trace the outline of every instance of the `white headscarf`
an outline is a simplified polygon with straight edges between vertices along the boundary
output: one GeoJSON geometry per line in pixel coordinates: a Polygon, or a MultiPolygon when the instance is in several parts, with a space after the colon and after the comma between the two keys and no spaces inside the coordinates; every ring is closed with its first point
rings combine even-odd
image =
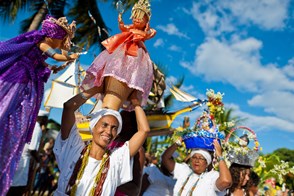
{"type": "Polygon", "coordinates": [[[192,150],[192,152],[190,154],[191,158],[194,154],[198,153],[196,154],[201,154],[206,160],[207,161],[207,165],[209,165],[211,163],[212,159],[210,153],[208,151],[201,149],[194,149],[196,150],[192,150]]]}
{"type": "Polygon", "coordinates": [[[48,112],[44,110],[39,110],[38,115],[40,117],[48,117],[49,116],[49,112],[48,112]]]}
{"type": "Polygon", "coordinates": [[[118,124],[117,135],[121,132],[122,126],[122,120],[121,116],[119,112],[111,109],[106,109],[102,108],[104,109],[100,109],[96,112],[89,115],[90,119],[90,126],[91,134],[93,129],[97,123],[103,116],[110,115],[114,116],[118,121],[119,125],[118,124]]]}

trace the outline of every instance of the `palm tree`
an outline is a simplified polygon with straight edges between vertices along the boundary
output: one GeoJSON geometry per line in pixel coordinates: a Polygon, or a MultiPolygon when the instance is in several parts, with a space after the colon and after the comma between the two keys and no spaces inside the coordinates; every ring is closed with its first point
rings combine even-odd
{"type": "MultiPolygon", "coordinates": [[[[106,25],[99,10],[98,5],[98,1],[94,0],[78,0],[74,1],[58,0],[21,0],[8,0],[4,1],[0,0],[0,17],[5,21],[14,22],[18,13],[22,10],[30,10],[33,14],[28,18],[23,20],[21,26],[20,33],[22,33],[33,30],[39,29],[42,22],[47,14],[50,14],[54,17],[58,18],[64,16],[64,11],[66,7],[69,10],[68,15],[69,19],[77,21],[78,28],[75,36],[74,42],[81,46],[85,46],[86,44],[87,49],[92,46],[98,45],[103,50],[103,46],[99,43],[108,37],[108,33],[107,33],[109,29],[106,25]],[[95,25],[89,16],[89,12],[92,16],[96,23],[95,25]],[[98,33],[97,29],[101,29],[98,33]]],[[[122,2],[125,7],[125,9],[129,9],[137,0],[122,0],[122,2]]],[[[117,0],[113,0],[113,4],[114,6],[117,0]]],[[[107,0],[102,1],[107,2],[107,0]]]]}
{"type": "Polygon", "coordinates": [[[232,116],[232,112],[235,111],[231,108],[225,109],[227,108],[225,108],[223,112],[215,116],[216,122],[216,123],[220,125],[219,130],[225,132],[225,134],[228,134],[230,128],[231,128],[228,124],[228,122],[234,122],[235,126],[239,125],[244,121],[247,119],[243,119],[238,116],[232,116]]]}

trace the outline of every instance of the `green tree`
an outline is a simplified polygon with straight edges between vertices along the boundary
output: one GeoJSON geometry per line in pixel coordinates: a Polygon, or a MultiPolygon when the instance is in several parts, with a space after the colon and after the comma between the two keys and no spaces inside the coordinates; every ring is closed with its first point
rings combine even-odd
{"type": "MultiPolygon", "coordinates": [[[[21,24],[20,33],[39,29],[42,22],[45,18],[46,15],[50,12],[51,15],[57,18],[67,15],[70,18],[68,19],[77,21],[77,30],[75,39],[73,41],[81,46],[86,46],[88,50],[88,48],[96,45],[103,49],[103,47],[100,42],[108,37],[108,31],[109,29],[106,25],[103,19],[98,6],[99,1],[93,0],[77,0],[73,1],[59,0],[14,0],[0,1],[0,16],[4,21],[13,22],[15,21],[17,14],[21,11],[29,11],[33,14],[28,18],[23,20],[21,24]],[[89,11],[96,23],[95,25],[93,21],[89,16],[89,11]],[[64,10],[70,10],[66,14],[64,10]]],[[[137,1],[133,0],[123,0],[123,2],[125,9],[129,9],[137,1]]],[[[113,0],[113,6],[118,0],[113,0]]],[[[107,2],[107,0],[103,0],[102,2],[107,2]]]]}
{"type": "Polygon", "coordinates": [[[274,153],[271,153],[279,157],[280,159],[281,160],[285,160],[283,161],[289,162],[289,166],[292,167],[294,166],[294,150],[292,150],[285,148],[280,148],[278,149],[272,152],[274,153]]]}

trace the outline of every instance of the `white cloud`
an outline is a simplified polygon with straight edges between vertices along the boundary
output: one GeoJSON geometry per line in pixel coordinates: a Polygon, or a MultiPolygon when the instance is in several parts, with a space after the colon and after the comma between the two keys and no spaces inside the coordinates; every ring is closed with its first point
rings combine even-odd
{"type": "Polygon", "coordinates": [[[294,56],[293,58],[289,60],[287,65],[284,67],[283,68],[283,72],[290,77],[293,77],[294,79],[294,56]]]}
{"type": "Polygon", "coordinates": [[[233,112],[231,113],[232,117],[238,117],[241,119],[245,119],[238,125],[243,125],[252,129],[258,132],[261,131],[286,130],[284,131],[294,132],[294,122],[290,120],[286,120],[282,118],[273,116],[271,115],[266,115],[260,116],[262,115],[254,115],[250,113],[242,111],[239,106],[233,103],[225,103],[225,107],[233,109],[233,112]]]}
{"type": "Polygon", "coordinates": [[[153,45],[155,48],[158,48],[159,46],[163,47],[164,46],[164,42],[163,39],[159,38],[160,39],[157,39],[153,45]]]}
{"type": "MultiPolygon", "coordinates": [[[[231,114],[232,117],[238,117],[241,119],[245,119],[239,125],[245,126],[252,129],[253,130],[258,133],[259,132],[265,131],[284,130],[290,132],[294,132],[294,121],[288,120],[274,116],[266,115],[263,116],[253,115],[247,112],[240,110],[239,106],[235,104],[229,103],[225,103],[225,107],[227,108],[231,108],[234,110],[231,114]]],[[[184,116],[189,116],[190,118],[191,126],[193,126],[196,120],[201,114],[203,108],[198,109],[200,110],[194,110],[193,112],[189,113],[185,113],[181,115],[177,118],[173,124],[174,126],[172,127],[177,127],[181,125],[184,116]]]]}
{"type": "Polygon", "coordinates": [[[179,52],[181,51],[181,48],[175,45],[171,45],[168,49],[172,51],[179,52]]]}
{"type": "Polygon", "coordinates": [[[293,102],[294,98],[293,59],[289,60],[287,65],[283,68],[273,64],[269,64],[263,65],[260,60],[261,59],[259,51],[262,47],[262,42],[254,38],[241,39],[235,39],[232,41],[227,41],[221,42],[215,39],[209,39],[197,48],[194,62],[180,62],[181,66],[186,68],[192,73],[196,75],[200,75],[207,81],[227,83],[244,92],[253,93],[253,97],[248,102],[249,106],[263,108],[264,112],[271,116],[261,117],[254,117],[256,122],[257,119],[263,123],[265,123],[265,121],[272,126],[282,128],[289,131],[294,130],[293,121],[294,123],[294,116],[290,115],[294,110],[294,106],[293,102]],[[277,123],[283,123],[283,125],[273,125],[277,123]]]}
{"type": "Polygon", "coordinates": [[[178,78],[177,78],[173,76],[170,76],[166,78],[166,83],[168,88],[169,87],[173,84],[176,84],[178,82],[178,78]]]}
{"type": "MultiPolygon", "coordinates": [[[[294,125],[293,121],[285,120],[285,119],[273,116],[265,116],[267,115],[261,116],[253,115],[249,113],[239,110],[239,109],[238,105],[237,107],[231,107],[235,109],[234,110],[232,115],[235,116],[237,116],[241,118],[246,119],[245,122],[243,122],[246,126],[258,132],[259,131],[279,130],[283,130],[291,132],[294,132],[294,125]]],[[[227,108],[230,104],[225,104],[227,108]]]]}
{"type": "Polygon", "coordinates": [[[260,107],[264,108],[265,111],[269,113],[274,114],[280,118],[281,118],[294,122],[294,115],[288,115],[294,112],[294,106],[293,102],[294,98],[294,93],[289,92],[285,91],[273,91],[271,92],[266,92],[262,94],[255,95],[252,99],[247,102],[251,106],[260,107]]]}
{"type": "Polygon", "coordinates": [[[209,39],[197,48],[194,63],[184,62],[179,62],[182,66],[187,68],[196,75],[202,75],[206,81],[212,81],[228,83],[240,90],[245,90],[248,92],[254,92],[274,90],[294,90],[294,81],[285,75],[283,71],[273,64],[261,65],[259,51],[262,46],[261,41],[252,38],[241,40],[234,40],[232,43],[228,42],[221,42],[215,39],[209,39]]]}
{"type": "Polygon", "coordinates": [[[288,12],[288,8],[290,1],[288,0],[249,0],[251,1],[246,0],[236,1],[226,0],[224,1],[220,1],[222,5],[221,6],[230,10],[233,16],[237,17],[240,23],[246,24],[248,23],[252,23],[266,29],[282,29],[285,25],[285,21],[287,18],[288,12]]]}
{"type": "Polygon", "coordinates": [[[183,10],[186,14],[191,14],[195,20],[197,20],[199,25],[207,36],[217,36],[224,32],[232,32],[236,30],[238,26],[243,25],[255,25],[263,29],[283,29],[288,18],[289,13],[288,12],[290,1],[288,0],[240,0],[236,1],[226,0],[221,0],[217,1],[211,0],[204,1],[194,2],[190,10],[184,9],[183,10]]]}
{"type": "Polygon", "coordinates": [[[183,12],[185,12],[191,14],[195,20],[197,20],[199,25],[203,31],[203,32],[207,34],[207,36],[212,36],[212,37],[220,35],[223,32],[229,32],[234,31],[234,27],[231,23],[231,18],[230,20],[229,16],[222,12],[218,12],[218,9],[213,5],[206,2],[202,4],[200,2],[198,3],[193,2],[193,4],[191,10],[187,11],[187,10],[183,12]]]}
{"type": "Polygon", "coordinates": [[[158,29],[163,30],[161,31],[165,32],[170,35],[174,35],[179,37],[182,38],[190,39],[187,35],[179,31],[179,29],[172,23],[167,24],[166,26],[162,25],[158,25],[157,28],[158,29]]]}

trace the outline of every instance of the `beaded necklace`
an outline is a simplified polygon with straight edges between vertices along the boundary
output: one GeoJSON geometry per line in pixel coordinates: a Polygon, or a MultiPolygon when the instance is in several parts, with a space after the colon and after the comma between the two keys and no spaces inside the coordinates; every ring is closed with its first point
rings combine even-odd
{"type": "MultiPolygon", "coordinates": [[[[206,172],[203,172],[196,181],[193,185],[192,187],[189,191],[187,195],[193,196],[192,195],[192,194],[196,187],[200,179],[202,179],[204,175],[206,172]]],[[[194,172],[191,172],[186,180],[183,184],[179,191],[178,196],[181,196],[182,192],[183,192],[184,188],[192,175],[194,172]]]]}
{"type": "MultiPolygon", "coordinates": [[[[85,169],[88,163],[89,157],[90,149],[92,145],[92,141],[90,144],[85,147],[81,153],[81,155],[75,167],[67,188],[67,192],[69,195],[74,196],[77,190],[78,184],[79,184],[82,177],[85,169]]],[[[107,150],[104,155],[100,164],[98,172],[94,180],[94,184],[90,192],[90,195],[101,195],[103,183],[104,183],[108,171],[109,163],[109,153],[107,150]]]]}

